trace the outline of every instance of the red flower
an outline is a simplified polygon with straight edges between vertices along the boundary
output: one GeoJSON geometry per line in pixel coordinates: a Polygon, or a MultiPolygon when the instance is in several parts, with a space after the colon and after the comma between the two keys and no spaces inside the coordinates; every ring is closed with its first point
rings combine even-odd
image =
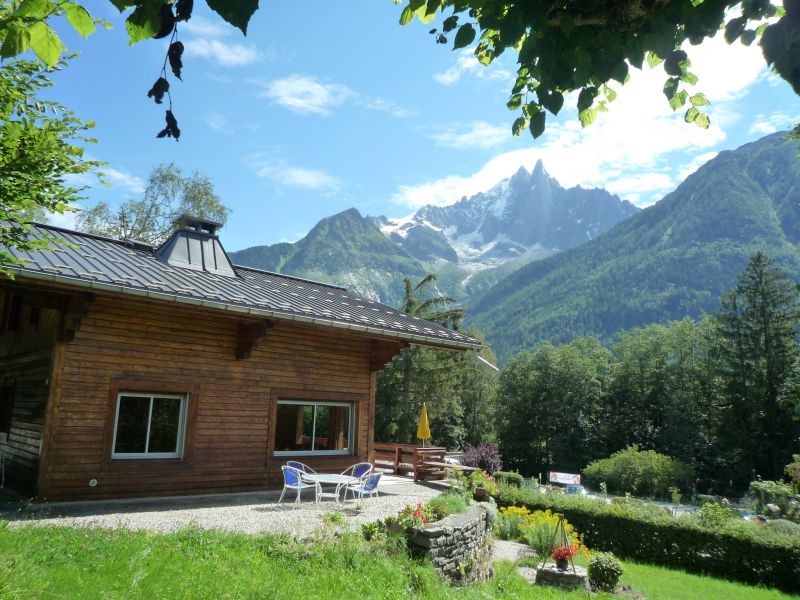
{"type": "Polygon", "coordinates": [[[577,548],[571,545],[567,546],[557,546],[551,554],[551,558],[557,561],[564,560],[568,560],[578,554],[577,548]]]}

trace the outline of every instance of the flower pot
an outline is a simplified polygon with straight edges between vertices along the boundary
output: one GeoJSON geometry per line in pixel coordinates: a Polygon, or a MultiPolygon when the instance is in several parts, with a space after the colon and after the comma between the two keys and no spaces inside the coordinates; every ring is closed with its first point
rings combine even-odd
{"type": "Polygon", "coordinates": [[[569,561],[566,559],[556,560],[556,566],[558,570],[565,571],[568,569],[569,561]]]}

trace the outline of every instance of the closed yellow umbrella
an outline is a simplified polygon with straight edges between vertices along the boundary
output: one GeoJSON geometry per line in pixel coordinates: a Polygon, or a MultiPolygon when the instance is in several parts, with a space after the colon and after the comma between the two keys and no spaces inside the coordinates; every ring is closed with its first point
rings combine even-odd
{"type": "Polygon", "coordinates": [[[431,438],[431,436],[428,419],[426,404],[424,402],[423,405],[420,417],[417,433],[417,438],[423,440],[423,447],[426,440],[431,438]]]}

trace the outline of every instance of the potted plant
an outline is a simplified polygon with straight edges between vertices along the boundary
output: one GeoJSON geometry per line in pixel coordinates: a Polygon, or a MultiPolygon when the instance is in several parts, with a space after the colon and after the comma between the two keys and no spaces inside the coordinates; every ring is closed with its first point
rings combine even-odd
{"type": "Polygon", "coordinates": [[[568,568],[569,560],[578,554],[577,549],[571,545],[563,545],[555,548],[550,556],[556,563],[556,567],[560,570],[565,570],[568,568]]]}

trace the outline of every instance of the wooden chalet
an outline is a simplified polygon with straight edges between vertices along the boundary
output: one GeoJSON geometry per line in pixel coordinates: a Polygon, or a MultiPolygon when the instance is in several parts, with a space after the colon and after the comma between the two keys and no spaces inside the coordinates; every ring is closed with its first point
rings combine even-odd
{"type": "Polygon", "coordinates": [[[0,448],[5,460],[5,484],[35,498],[57,500],[231,492],[280,487],[281,465],[294,456],[321,471],[339,471],[372,455],[376,373],[411,343],[455,350],[477,349],[481,344],[469,337],[416,318],[336,286],[232,265],[215,232],[219,224],[183,216],[174,234],[157,249],[135,241],[120,241],[43,225],[32,227],[31,237],[59,239],[54,251],[11,252],[26,263],[15,270],[15,279],[0,278],[0,448]]]}

